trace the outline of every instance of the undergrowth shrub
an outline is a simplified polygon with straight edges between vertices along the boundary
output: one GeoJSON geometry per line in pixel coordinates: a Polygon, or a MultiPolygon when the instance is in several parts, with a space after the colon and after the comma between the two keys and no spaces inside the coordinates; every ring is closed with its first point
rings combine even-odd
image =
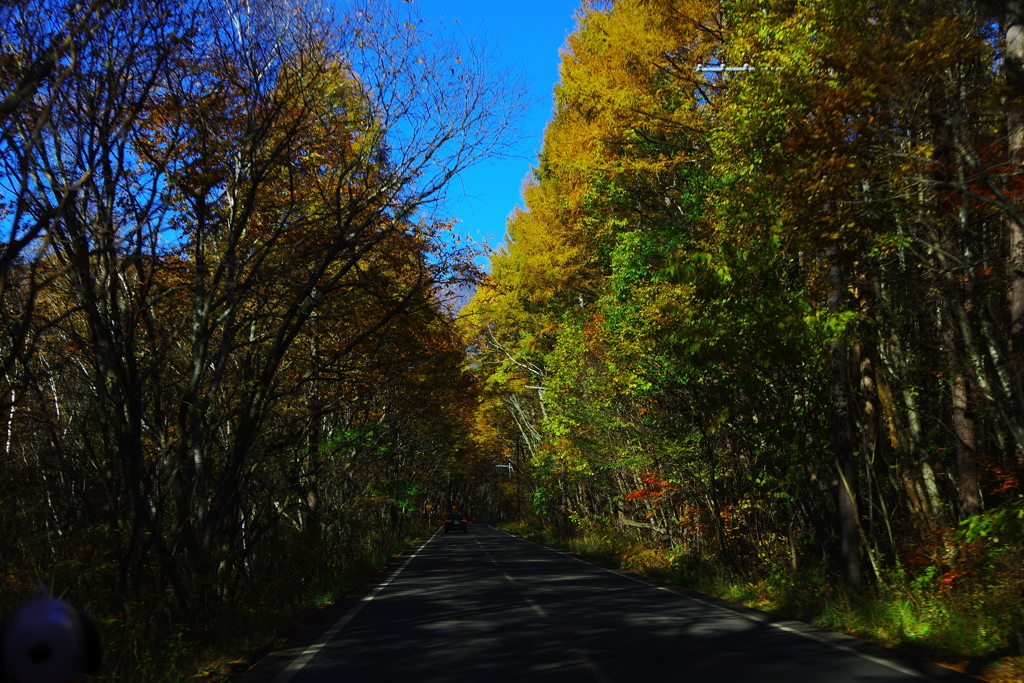
{"type": "Polygon", "coordinates": [[[587,558],[795,620],[855,636],[921,657],[945,662],[1024,654],[1024,569],[1017,550],[976,543],[958,546],[947,540],[947,563],[900,565],[862,592],[851,591],[823,565],[809,565],[793,572],[790,568],[762,567],[743,572],[726,570],[712,557],[698,557],[675,553],[663,544],[594,520],[579,525],[574,535],[561,534],[538,518],[531,522],[506,525],[505,529],[536,542],[565,548],[587,558]]]}
{"type": "MultiPolygon", "coordinates": [[[[312,615],[362,583],[425,532],[426,525],[412,525],[403,534],[382,527],[338,544],[326,538],[314,544],[288,532],[272,540],[264,556],[277,558],[252,564],[252,585],[260,588],[238,588],[233,599],[202,605],[202,614],[176,620],[172,615],[167,594],[152,592],[127,603],[119,599],[112,564],[81,571],[81,563],[69,561],[55,564],[44,571],[8,571],[0,588],[0,606],[5,614],[13,611],[28,598],[35,587],[45,583],[57,596],[90,613],[97,620],[104,648],[104,663],[100,674],[107,680],[140,681],[167,683],[188,680],[226,681],[246,668],[312,615]]],[[[210,590],[210,586],[186,586],[191,595],[210,590]]]]}

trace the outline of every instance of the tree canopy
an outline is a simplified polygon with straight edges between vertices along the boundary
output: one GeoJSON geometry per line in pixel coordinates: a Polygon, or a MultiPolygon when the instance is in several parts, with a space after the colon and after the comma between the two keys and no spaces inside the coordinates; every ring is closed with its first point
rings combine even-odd
{"type": "Polygon", "coordinates": [[[435,211],[449,180],[479,158],[503,150],[522,95],[514,78],[485,62],[485,46],[427,29],[411,5],[370,0],[337,7],[322,3],[206,1],[82,2],[19,0],[0,7],[0,221],[0,437],[5,539],[0,548],[6,572],[2,604],[9,609],[42,582],[100,617],[112,647],[110,675],[149,680],[167,637],[211,638],[228,620],[289,606],[338,589],[343,578],[464,498],[473,387],[460,368],[464,355],[443,292],[473,276],[472,253],[450,246],[451,222],[435,211]]]}
{"type": "MultiPolygon", "coordinates": [[[[819,571],[853,585],[892,586],[913,578],[933,586],[979,586],[981,557],[1017,577],[1013,536],[1021,521],[1022,406],[1019,328],[1020,160],[1019,46],[1006,35],[1018,18],[1009,3],[776,0],[617,0],[585,4],[564,53],[554,112],[521,208],[509,219],[507,243],[492,257],[492,270],[467,311],[464,327],[482,388],[476,439],[494,451],[525,442],[535,511],[570,535],[599,529],[640,534],[660,549],[665,566],[712,568],[756,575],[779,571],[819,571]]],[[[993,615],[1021,595],[1010,579],[982,600],[993,615]]]]}

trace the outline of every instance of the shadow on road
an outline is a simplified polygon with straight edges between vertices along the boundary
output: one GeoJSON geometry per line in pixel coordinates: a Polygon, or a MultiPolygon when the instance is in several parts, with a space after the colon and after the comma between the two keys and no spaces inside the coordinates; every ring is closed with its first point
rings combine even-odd
{"type": "MultiPolygon", "coordinates": [[[[971,679],[934,666],[902,657],[842,636],[818,632],[811,638],[792,632],[806,625],[781,628],[759,613],[749,616],[702,602],[612,573],[481,525],[474,525],[471,534],[435,534],[419,554],[290,680],[303,683],[322,681],[442,683],[447,681],[494,683],[517,681],[592,682],[662,680],[702,683],[736,681],[765,683],[858,682],[894,683],[915,680],[967,681],[971,679]],[[836,638],[834,646],[820,641],[836,638]]],[[[287,664],[307,648],[311,639],[290,644],[240,679],[246,683],[274,681],[287,664]]],[[[339,610],[350,610],[355,598],[339,610]]]]}

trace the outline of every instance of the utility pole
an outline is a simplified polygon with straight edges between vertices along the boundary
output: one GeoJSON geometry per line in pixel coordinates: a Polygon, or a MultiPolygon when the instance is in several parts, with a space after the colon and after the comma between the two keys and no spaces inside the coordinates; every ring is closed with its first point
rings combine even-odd
{"type": "Polygon", "coordinates": [[[521,435],[517,433],[516,437],[515,450],[516,478],[516,492],[517,514],[517,521],[521,523],[522,521],[521,506],[521,482],[520,471],[521,443],[521,435]]]}
{"type": "MultiPolygon", "coordinates": [[[[845,577],[848,584],[856,588],[862,585],[860,562],[859,525],[857,502],[857,468],[850,410],[851,400],[849,382],[849,347],[841,339],[830,344],[832,391],[831,430],[834,444],[838,482],[837,500],[839,513],[840,548],[845,577]]],[[[846,285],[844,281],[841,247],[837,242],[826,249],[830,289],[827,304],[829,312],[839,312],[845,310],[846,285]]],[[[1013,65],[1012,60],[1016,54],[1018,68],[1024,60],[1023,0],[1004,0],[1007,4],[1007,25],[1015,26],[1014,41],[1011,45],[1010,29],[1007,30],[1008,64],[1013,65]]],[[[739,67],[728,67],[723,64],[706,65],[700,62],[694,70],[698,73],[728,73],[754,71],[755,67],[745,63],[739,67]]],[[[1018,284],[1021,338],[1024,339],[1024,277],[1018,284]]],[[[1020,260],[1024,264],[1024,232],[1018,228],[1020,247],[1016,253],[1021,254],[1020,260]]],[[[1024,148],[1024,133],[1019,133],[1017,149],[1024,148]]],[[[1014,150],[1013,123],[1010,119],[1011,149],[1014,150]]],[[[1013,252],[1014,234],[1011,229],[1010,243],[1013,252]]]]}
{"type": "MultiPolygon", "coordinates": [[[[495,467],[501,469],[505,469],[508,471],[509,479],[511,480],[513,476],[513,471],[515,467],[511,459],[505,464],[494,465],[495,467]]],[[[516,478],[517,486],[517,518],[518,516],[518,477],[516,478]]]]}

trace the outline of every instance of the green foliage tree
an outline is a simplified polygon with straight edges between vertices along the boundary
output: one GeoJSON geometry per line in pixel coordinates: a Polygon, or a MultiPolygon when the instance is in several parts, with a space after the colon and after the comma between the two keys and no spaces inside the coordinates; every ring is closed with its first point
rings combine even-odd
{"type": "MultiPolygon", "coordinates": [[[[920,575],[962,577],[970,564],[958,522],[972,541],[1014,517],[1020,458],[1020,387],[1013,339],[1016,271],[1012,231],[1019,207],[1019,164],[1013,140],[1012,45],[999,40],[1016,22],[1006,8],[967,3],[762,0],[621,2],[585,5],[563,57],[561,83],[533,182],[466,320],[475,368],[490,397],[477,432],[499,442],[510,425],[501,415],[498,401],[530,416],[535,483],[547,493],[544,510],[570,535],[598,527],[642,535],[676,561],[754,574],[815,568],[852,586],[897,584],[925,556],[938,567],[920,575]]],[[[1013,551],[990,549],[1005,568],[1013,551]]]]}

